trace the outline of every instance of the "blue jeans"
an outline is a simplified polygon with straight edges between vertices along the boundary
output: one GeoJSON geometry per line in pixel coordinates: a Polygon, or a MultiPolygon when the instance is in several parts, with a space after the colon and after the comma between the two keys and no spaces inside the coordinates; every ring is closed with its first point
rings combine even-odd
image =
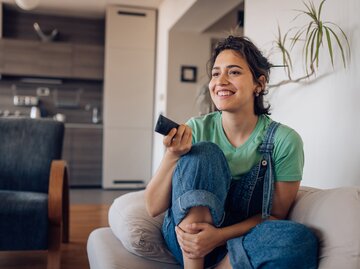
{"type": "MultiPolygon", "coordinates": [[[[185,155],[179,160],[175,169],[172,181],[172,197],[171,206],[166,213],[162,230],[163,235],[168,247],[179,263],[183,264],[183,256],[175,234],[175,228],[186,216],[190,208],[197,206],[207,206],[212,216],[214,226],[221,227],[233,224],[233,219],[230,215],[243,215],[239,218],[235,218],[237,222],[256,214],[261,213],[262,195],[258,193],[263,179],[266,167],[257,166],[249,173],[253,181],[249,184],[249,178],[244,176],[246,180],[233,184],[230,171],[225,156],[217,145],[207,142],[202,142],[194,145],[189,153],[185,155]],[[241,195],[238,201],[246,206],[234,206],[235,197],[241,195]],[[252,201],[256,199],[261,201],[252,201]]],[[[243,236],[229,240],[226,245],[216,248],[205,257],[205,267],[213,266],[223,259],[228,252],[233,269],[272,268],[280,269],[295,268],[302,268],[306,269],[317,268],[317,238],[308,228],[301,224],[290,221],[266,221],[259,224],[243,236]]]]}

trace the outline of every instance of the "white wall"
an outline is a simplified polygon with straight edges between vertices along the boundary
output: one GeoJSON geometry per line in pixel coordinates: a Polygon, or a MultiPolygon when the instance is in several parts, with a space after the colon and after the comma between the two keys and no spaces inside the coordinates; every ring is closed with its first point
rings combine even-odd
{"type": "MultiPolygon", "coordinates": [[[[224,5],[220,5],[223,10],[221,12],[215,7],[211,7],[208,0],[196,2],[198,7],[192,6],[190,14],[198,14],[197,9],[203,10],[204,3],[207,7],[209,13],[215,13],[214,9],[218,11],[220,18],[218,18],[215,24],[213,23],[215,16],[206,15],[201,24],[206,31],[199,31],[195,28],[189,28],[189,19],[195,24],[200,20],[199,16],[192,16],[188,14],[182,17],[170,31],[169,40],[168,71],[167,102],[166,110],[169,117],[174,120],[182,123],[186,121],[191,117],[199,115],[200,111],[200,107],[196,100],[199,93],[200,88],[207,86],[209,80],[206,69],[206,65],[211,55],[211,43],[212,39],[216,39],[225,38],[235,27],[237,23],[237,13],[240,8],[243,9],[243,3],[239,5],[239,0],[226,1],[228,6],[224,10],[224,5]],[[181,72],[181,66],[197,66],[197,83],[187,82],[181,82],[180,78],[181,72]],[[205,25],[212,25],[206,28],[205,25]],[[209,16],[212,20],[208,20],[209,16]],[[186,21],[186,23],[181,22],[186,21]]],[[[242,34],[242,28],[237,31],[242,34]]],[[[212,1],[213,5],[217,1],[212,1]]]]}
{"type": "MultiPolygon", "coordinates": [[[[352,51],[351,62],[346,70],[341,68],[342,64],[340,54],[336,54],[336,69],[332,69],[330,61],[322,57],[318,74],[318,79],[313,83],[307,83],[283,86],[277,89],[273,89],[269,96],[269,100],[272,105],[272,118],[288,125],[297,130],[303,138],[306,160],[305,164],[303,185],[327,188],[352,185],[360,186],[360,139],[360,121],[358,115],[360,111],[359,101],[360,97],[360,54],[358,49],[360,45],[360,20],[358,14],[360,7],[360,0],[348,0],[346,1],[326,1],[323,10],[324,19],[335,23],[342,27],[349,37],[352,51]]],[[[276,33],[278,22],[284,32],[292,25],[303,25],[306,17],[299,17],[295,22],[291,21],[296,14],[295,9],[303,9],[303,1],[274,0],[270,1],[262,0],[245,1],[245,35],[249,36],[259,47],[269,52],[276,33]]],[[[279,69],[272,72],[272,83],[284,78],[284,72],[279,69]]],[[[303,65],[298,56],[295,68],[297,75],[303,71],[303,65]]],[[[278,54],[271,57],[273,63],[282,63],[278,54]]],[[[317,7],[321,0],[314,0],[317,7]]],[[[299,55],[301,50],[297,49],[295,54],[299,55]]]]}
{"type": "Polygon", "coordinates": [[[215,34],[203,34],[187,32],[171,31],[170,35],[169,50],[168,86],[167,89],[167,115],[172,119],[178,122],[184,123],[191,117],[199,115],[199,108],[196,102],[196,97],[201,86],[208,83],[208,77],[206,71],[206,63],[210,56],[210,49],[211,39],[215,34]],[[180,78],[182,65],[193,66],[197,67],[197,83],[187,82],[181,82],[180,78]]]}
{"type": "MultiPolygon", "coordinates": [[[[184,64],[193,65],[198,67],[200,83],[206,73],[205,69],[205,65],[210,55],[210,35],[198,33],[201,30],[205,30],[215,22],[234,8],[244,1],[242,0],[228,0],[224,2],[216,0],[166,0],[159,6],[158,23],[157,56],[156,71],[156,81],[155,106],[154,123],[160,113],[162,113],[179,122],[184,122],[190,117],[197,114],[197,110],[195,106],[195,97],[198,84],[188,84],[179,82],[180,77],[180,66],[184,64]]],[[[161,161],[164,149],[162,142],[163,137],[159,134],[155,134],[153,144],[153,160],[152,170],[155,172],[161,161]]],[[[218,37],[217,33],[212,35],[218,37]]]]}
{"type": "MultiPolygon", "coordinates": [[[[195,0],[184,0],[180,1],[168,0],[164,0],[158,10],[157,46],[156,67],[155,89],[154,112],[154,121],[155,123],[159,114],[166,114],[167,85],[168,65],[168,61],[169,31],[180,17],[197,1],[195,0]]],[[[152,171],[154,172],[157,168],[162,158],[163,153],[162,136],[156,133],[153,138],[153,150],[152,171]]]]}

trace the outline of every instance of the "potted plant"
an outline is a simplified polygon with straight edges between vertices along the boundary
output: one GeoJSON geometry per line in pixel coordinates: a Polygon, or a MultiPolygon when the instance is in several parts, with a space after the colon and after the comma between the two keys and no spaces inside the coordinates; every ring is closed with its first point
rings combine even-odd
{"type": "Polygon", "coordinates": [[[321,50],[327,50],[327,55],[331,61],[332,66],[334,67],[334,53],[336,49],[340,50],[344,68],[346,68],[347,59],[350,57],[350,47],[348,39],[344,31],[336,23],[322,20],[322,10],[326,0],[322,0],[317,9],[313,2],[305,3],[304,1],[305,10],[295,10],[298,12],[293,21],[294,21],[301,16],[305,16],[309,19],[307,23],[300,27],[292,27],[283,36],[281,32],[280,27],[278,27],[278,35],[275,41],[275,46],[282,54],[282,66],[288,78],[275,84],[269,85],[269,88],[273,88],[290,83],[296,83],[314,77],[319,66],[321,50]],[[304,75],[296,78],[293,78],[292,74],[293,66],[292,62],[291,51],[295,46],[296,45],[302,43],[302,57],[304,61],[306,71],[304,75]],[[348,54],[348,58],[346,56],[346,51],[348,54]],[[287,49],[289,45],[291,49],[287,49]]]}

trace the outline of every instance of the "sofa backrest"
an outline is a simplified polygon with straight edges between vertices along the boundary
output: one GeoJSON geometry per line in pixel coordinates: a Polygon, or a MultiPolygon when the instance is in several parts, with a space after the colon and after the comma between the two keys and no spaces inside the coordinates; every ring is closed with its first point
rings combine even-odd
{"type": "Polygon", "coordinates": [[[0,190],[30,191],[47,193],[48,189],[51,160],[60,159],[62,150],[64,131],[64,124],[62,123],[47,119],[11,118],[0,118],[0,190]]]}

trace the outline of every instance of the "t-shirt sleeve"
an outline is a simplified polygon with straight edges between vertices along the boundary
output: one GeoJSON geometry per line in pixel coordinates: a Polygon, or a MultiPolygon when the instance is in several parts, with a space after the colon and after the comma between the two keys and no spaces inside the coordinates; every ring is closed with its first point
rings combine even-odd
{"type": "Polygon", "coordinates": [[[197,139],[198,141],[197,137],[198,129],[196,126],[196,122],[194,118],[190,118],[185,124],[189,126],[192,130],[192,142],[193,144],[198,142],[197,139]]]}
{"type": "Polygon", "coordinates": [[[273,160],[274,158],[275,178],[276,181],[297,181],[302,180],[304,161],[303,141],[298,133],[292,129],[286,127],[281,130],[275,140],[275,146],[273,160]]]}

